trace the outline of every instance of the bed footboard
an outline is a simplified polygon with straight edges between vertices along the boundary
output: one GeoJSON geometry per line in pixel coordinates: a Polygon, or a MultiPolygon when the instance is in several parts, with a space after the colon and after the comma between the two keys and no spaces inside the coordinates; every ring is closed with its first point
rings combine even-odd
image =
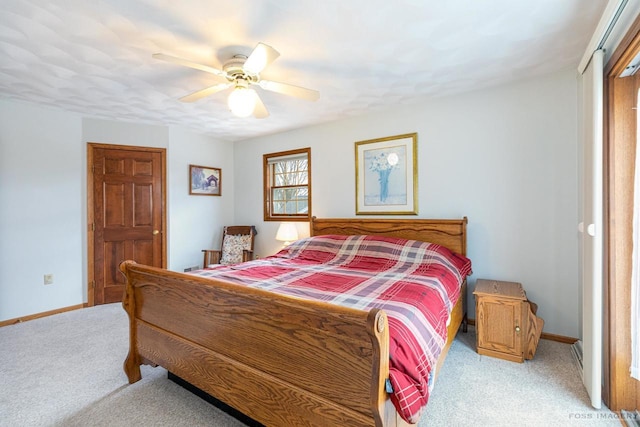
{"type": "MultiPolygon", "coordinates": [[[[385,391],[385,383],[389,373],[389,341],[387,316],[382,310],[361,311],[324,303],[283,296],[229,283],[137,264],[127,260],[119,267],[128,279],[122,304],[130,317],[130,350],[123,366],[131,384],[141,379],[140,364],[159,365],[223,402],[267,426],[295,425],[300,426],[407,426],[395,409],[385,391]]],[[[439,244],[466,256],[466,218],[453,220],[405,219],[319,219],[314,217],[311,223],[311,235],[328,234],[373,234],[415,239],[439,244]]],[[[447,352],[466,313],[466,282],[451,315],[447,343],[438,360],[437,371],[441,367],[447,352]]]]}
{"type": "Polygon", "coordinates": [[[384,386],[388,373],[388,325],[384,310],[365,312],[323,303],[278,295],[251,288],[137,264],[126,260],[119,267],[128,279],[123,304],[130,321],[130,350],[123,367],[131,384],[141,378],[140,365],[145,363],[161,366],[222,401],[265,425],[321,425],[378,426],[395,425],[395,412],[386,395],[384,386]]]}

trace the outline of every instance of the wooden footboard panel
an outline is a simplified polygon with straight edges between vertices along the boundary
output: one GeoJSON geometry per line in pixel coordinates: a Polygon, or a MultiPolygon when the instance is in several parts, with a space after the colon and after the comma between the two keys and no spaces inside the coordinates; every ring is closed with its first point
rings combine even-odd
{"type": "Polygon", "coordinates": [[[383,425],[385,402],[384,382],[388,375],[388,326],[384,311],[373,310],[369,313],[328,304],[271,294],[260,290],[140,265],[127,261],[120,266],[128,281],[123,304],[130,317],[130,352],[125,362],[125,370],[131,383],[140,379],[139,365],[144,362],[160,365],[228,404],[266,425],[339,425],[360,426],[383,425]]]}
{"type": "Polygon", "coordinates": [[[174,373],[180,373],[186,381],[213,396],[220,396],[223,401],[267,425],[358,425],[365,426],[372,425],[372,419],[360,413],[310,393],[306,390],[272,376],[189,341],[155,328],[143,322],[139,322],[137,328],[140,355],[174,373]]]}

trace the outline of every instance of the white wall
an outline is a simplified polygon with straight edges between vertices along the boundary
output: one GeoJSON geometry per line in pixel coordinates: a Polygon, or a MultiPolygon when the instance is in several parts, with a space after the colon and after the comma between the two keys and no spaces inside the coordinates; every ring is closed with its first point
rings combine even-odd
{"type": "MultiPolygon", "coordinates": [[[[578,336],[577,221],[577,86],[575,70],[568,70],[545,77],[491,89],[428,101],[421,105],[402,107],[385,114],[375,114],[240,142],[235,145],[236,185],[239,193],[235,199],[236,222],[257,225],[259,232],[256,241],[256,251],[261,257],[274,253],[281,246],[274,239],[278,223],[263,222],[262,169],[261,160],[264,153],[311,146],[312,172],[312,211],[317,217],[355,217],[355,190],[354,141],[418,132],[419,218],[451,218],[468,216],[468,256],[472,259],[474,274],[470,279],[471,291],[478,277],[522,282],[530,299],[539,305],[538,314],[546,320],[545,332],[574,337],[578,336]]],[[[474,299],[470,291],[468,298],[470,317],[475,318],[474,299]]],[[[297,223],[301,235],[308,235],[308,223],[297,223]]]]}
{"type": "Polygon", "coordinates": [[[179,128],[119,122],[89,118],[83,118],[79,115],[16,101],[0,100],[0,321],[31,315],[81,304],[87,301],[87,279],[86,150],[87,142],[111,144],[160,147],[167,149],[168,241],[169,268],[181,271],[188,266],[202,264],[201,250],[219,241],[222,226],[233,221],[233,147],[231,143],[218,143],[211,138],[193,134],[179,128]],[[188,164],[202,164],[223,168],[223,197],[188,196],[188,164]],[[54,274],[54,284],[43,285],[43,275],[54,274]]]}
{"type": "Polygon", "coordinates": [[[83,303],[82,274],[82,231],[81,219],[84,204],[81,198],[81,184],[84,178],[82,163],[81,120],[79,116],[29,104],[0,100],[0,321],[25,315],[83,303]],[[54,274],[54,284],[46,286],[42,283],[44,274],[54,274]]]}
{"type": "MultiPolygon", "coordinates": [[[[258,226],[256,250],[261,257],[275,252],[281,246],[274,238],[278,224],[262,221],[262,153],[311,146],[313,214],[320,217],[355,217],[354,141],[412,132],[418,132],[419,186],[419,217],[469,217],[469,254],[474,266],[471,290],[477,277],[521,281],[531,299],[539,304],[539,314],[546,320],[545,332],[578,337],[577,220],[577,83],[573,69],[559,73],[511,85],[427,101],[422,105],[402,107],[388,114],[376,114],[235,143],[221,143],[178,128],[135,124],[83,118],[78,115],[14,101],[0,100],[0,321],[86,302],[86,142],[167,147],[169,214],[169,268],[179,270],[201,263],[201,248],[218,246],[222,225],[247,223],[258,226]],[[188,196],[188,164],[202,164],[223,169],[223,197],[188,196]],[[54,273],[54,285],[43,286],[43,274],[54,273]]],[[[308,234],[308,224],[298,223],[301,235],[308,234]]],[[[471,293],[468,300],[471,318],[475,316],[471,293]]]]}
{"type": "Polygon", "coordinates": [[[200,136],[178,128],[171,128],[168,168],[168,173],[171,178],[170,192],[168,198],[170,244],[169,249],[169,268],[180,272],[186,268],[196,266],[201,267],[203,260],[202,249],[219,249],[223,225],[234,225],[234,187],[233,142],[213,142],[210,137],[200,136]],[[221,168],[221,196],[203,196],[189,195],[189,164],[221,168]]]}

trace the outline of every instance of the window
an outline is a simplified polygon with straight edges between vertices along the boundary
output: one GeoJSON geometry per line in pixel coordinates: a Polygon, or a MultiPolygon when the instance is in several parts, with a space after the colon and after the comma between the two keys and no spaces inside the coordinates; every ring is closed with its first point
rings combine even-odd
{"type": "Polygon", "coordinates": [[[264,181],[264,221],[292,220],[309,221],[311,217],[311,181],[310,148],[267,154],[263,155],[264,181]]]}

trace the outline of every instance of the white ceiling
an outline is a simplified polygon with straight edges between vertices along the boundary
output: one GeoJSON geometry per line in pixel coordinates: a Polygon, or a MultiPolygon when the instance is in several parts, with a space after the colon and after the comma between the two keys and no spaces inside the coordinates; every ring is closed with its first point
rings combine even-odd
{"type": "Polygon", "coordinates": [[[577,66],[605,6],[605,0],[156,0],[0,0],[0,97],[51,105],[91,117],[167,125],[178,125],[225,140],[239,140],[419,102],[427,98],[477,89],[577,66]],[[227,92],[219,93],[190,104],[177,99],[221,80],[204,72],[153,59],[151,54],[160,52],[220,68],[220,56],[236,51],[247,53],[259,42],[270,44],[282,55],[261,74],[263,78],[319,90],[319,101],[311,102],[258,90],[271,115],[265,119],[233,117],[226,106],[227,92]]]}

